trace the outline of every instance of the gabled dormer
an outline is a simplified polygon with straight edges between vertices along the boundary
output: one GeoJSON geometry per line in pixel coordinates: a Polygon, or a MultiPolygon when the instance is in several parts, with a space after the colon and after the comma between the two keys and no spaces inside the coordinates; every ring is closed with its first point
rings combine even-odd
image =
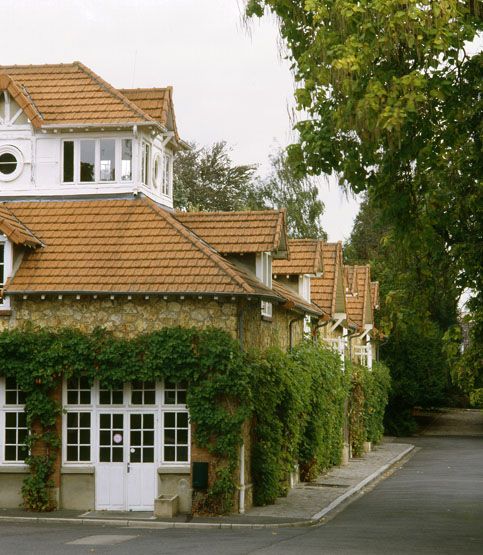
{"type": "Polygon", "coordinates": [[[156,89],[117,90],[81,63],[35,66],[0,66],[0,198],[11,199],[101,196],[130,196],[142,193],[168,208],[172,207],[173,156],[177,150],[188,147],[178,136],[172,97],[172,88],[156,89]]]}

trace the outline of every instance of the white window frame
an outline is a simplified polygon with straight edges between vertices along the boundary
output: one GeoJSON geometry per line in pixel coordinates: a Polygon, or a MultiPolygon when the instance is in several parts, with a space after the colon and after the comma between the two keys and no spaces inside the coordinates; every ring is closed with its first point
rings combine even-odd
{"type": "Polygon", "coordinates": [[[162,195],[170,197],[172,196],[173,167],[173,155],[165,150],[163,156],[162,165],[161,188],[160,190],[162,195]]]}
{"type": "MultiPolygon", "coordinates": [[[[8,91],[4,90],[5,91],[0,91],[0,93],[4,98],[5,113],[3,119],[0,114],[0,126],[4,126],[9,127],[15,125],[16,120],[23,114],[23,109],[19,106],[15,113],[12,116],[12,110],[11,97],[8,91]]],[[[22,123],[18,125],[24,125],[25,127],[26,123],[22,123]]]]}
{"type": "Polygon", "coordinates": [[[6,404],[6,377],[0,377],[0,466],[12,466],[24,468],[28,468],[24,460],[6,460],[5,456],[6,438],[6,413],[25,413],[24,404],[6,404]]]}
{"type": "MultiPolygon", "coordinates": [[[[0,234],[0,243],[4,248],[3,260],[1,261],[3,268],[4,282],[0,284],[0,290],[2,290],[7,280],[12,276],[13,266],[13,248],[12,244],[4,234],[0,234]]],[[[10,309],[10,297],[0,297],[0,310],[6,310],[10,309]]]]}
{"type": "MultiPolygon", "coordinates": [[[[264,252],[257,254],[256,263],[256,276],[267,288],[272,289],[272,257],[270,252],[264,252]]],[[[261,300],[261,317],[271,318],[273,313],[273,307],[271,302],[261,300]]]]}
{"type": "Polygon", "coordinates": [[[61,140],[60,151],[60,183],[65,186],[76,185],[83,187],[87,187],[95,185],[100,185],[125,184],[134,182],[134,138],[127,136],[118,137],[108,136],[98,136],[94,137],[86,136],[84,137],[66,137],[61,140]],[[111,140],[115,141],[115,176],[114,180],[101,180],[100,157],[101,159],[100,148],[101,140],[111,140]],[[93,141],[95,144],[95,158],[94,181],[81,181],[81,141],[93,141]],[[64,181],[64,142],[74,142],[74,164],[73,181],[64,181]],[[131,180],[122,180],[122,141],[130,140],[132,145],[131,156],[131,180]]]}
{"type": "MultiPolygon", "coordinates": [[[[186,404],[165,402],[165,384],[161,382],[155,382],[155,404],[132,404],[132,388],[130,383],[123,384],[123,404],[100,404],[100,386],[99,381],[95,381],[91,389],[91,402],[87,404],[67,404],[67,380],[63,380],[62,397],[63,410],[62,425],[62,466],[75,468],[90,467],[99,463],[99,414],[108,412],[112,414],[123,414],[126,426],[131,413],[154,413],[157,426],[155,433],[155,464],[159,467],[190,467],[191,455],[191,426],[189,414],[186,404]],[[164,454],[164,420],[167,412],[184,413],[188,414],[188,461],[166,461],[164,454]],[[91,414],[90,444],[91,448],[89,461],[67,461],[67,414],[86,412],[91,414]]],[[[172,387],[167,389],[173,391],[172,387]]],[[[185,391],[182,387],[178,389],[185,391]]]]}
{"type": "Polygon", "coordinates": [[[5,174],[0,172],[0,182],[10,182],[18,178],[22,174],[24,167],[24,158],[21,151],[15,146],[6,144],[0,146],[0,155],[6,154],[10,154],[15,157],[17,164],[16,168],[13,172],[9,174],[5,174]]]}

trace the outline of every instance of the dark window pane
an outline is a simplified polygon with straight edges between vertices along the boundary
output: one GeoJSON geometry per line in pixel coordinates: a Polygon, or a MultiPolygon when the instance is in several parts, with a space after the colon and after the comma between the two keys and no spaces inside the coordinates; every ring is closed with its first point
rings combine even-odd
{"type": "Polygon", "coordinates": [[[18,461],[22,461],[25,460],[28,455],[28,451],[26,447],[24,446],[20,446],[18,449],[17,459],[18,461]]]}
{"type": "Polygon", "coordinates": [[[89,461],[90,459],[90,446],[81,446],[79,449],[79,460],[82,461],[89,461]]]}
{"type": "Polygon", "coordinates": [[[78,386],[79,382],[77,378],[71,378],[67,380],[67,388],[70,389],[78,389],[78,386]]]}
{"type": "Polygon", "coordinates": [[[21,427],[26,427],[27,421],[27,417],[25,412],[19,412],[18,415],[18,420],[17,418],[18,426],[21,427]]]}
{"type": "Polygon", "coordinates": [[[17,389],[17,384],[16,379],[11,377],[7,377],[5,380],[5,385],[6,389],[17,389]]]}
{"type": "Polygon", "coordinates": [[[175,459],[175,449],[176,448],[167,446],[164,450],[165,457],[165,461],[174,461],[175,459]]]}
{"type": "Polygon", "coordinates": [[[120,448],[114,447],[112,450],[112,462],[123,462],[123,449],[121,446],[120,448]]]}
{"type": "Polygon", "coordinates": [[[78,448],[75,446],[68,446],[67,449],[67,460],[70,461],[77,461],[78,459],[78,448]]]}
{"type": "Polygon", "coordinates": [[[80,413],[79,418],[79,423],[80,427],[87,428],[89,428],[91,424],[91,417],[90,413],[80,413]]]}
{"type": "Polygon", "coordinates": [[[99,399],[100,404],[111,404],[111,395],[109,390],[100,390],[99,399]]]}
{"type": "Polygon", "coordinates": [[[109,414],[101,414],[100,417],[100,427],[106,429],[106,428],[110,428],[111,423],[111,419],[109,414]]]}
{"type": "Polygon", "coordinates": [[[15,428],[17,425],[17,417],[16,413],[6,413],[5,417],[6,427],[11,427],[15,428]]]}
{"type": "Polygon", "coordinates": [[[121,181],[130,181],[132,178],[132,140],[128,139],[122,139],[122,156],[121,181]]]}
{"type": "Polygon", "coordinates": [[[114,390],[112,393],[112,403],[115,404],[123,404],[123,391],[121,390],[114,390]]]}
{"type": "Polygon", "coordinates": [[[99,456],[100,462],[111,462],[110,459],[110,448],[102,447],[101,447],[99,452],[99,456]]]}
{"type": "Polygon", "coordinates": [[[173,430],[165,430],[164,436],[164,440],[165,444],[170,445],[174,445],[175,443],[175,431],[173,430]]]}
{"type": "Polygon", "coordinates": [[[137,447],[139,448],[134,448],[134,452],[131,451],[130,454],[130,462],[134,463],[138,463],[141,462],[141,448],[137,447]]]}
{"type": "Polygon", "coordinates": [[[144,382],[144,389],[149,390],[154,390],[155,388],[155,382],[153,381],[146,381],[148,382],[144,382]]]}
{"type": "Polygon", "coordinates": [[[68,413],[67,416],[67,426],[70,427],[77,427],[78,423],[78,413],[68,413]]]}
{"type": "Polygon", "coordinates": [[[17,439],[16,433],[16,429],[7,429],[5,432],[5,443],[8,444],[15,444],[17,439]]]}
{"type": "Polygon", "coordinates": [[[143,451],[143,462],[146,463],[150,463],[154,462],[154,449],[152,448],[144,448],[143,451]]]}
{"type": "Polygon", "coordinates": [[[67,433],[67,443],[70,444],[74,444],[78,443],[78,437],[77,430],[68,430],[67,433]]]}
{"type": "Polygon", "coordinates": [[[145,391],[144,404],[155,404],[155,391],[153,390],[147,390],[149,391],[145,391]]]}
{"type": "Polygon", "coordinates": [[[21,405],[25,404],[26,399],[26,395],[25,392],[19,391],[18,394],[18,404],[22,404],[21,405]]]}
{"type": "Polygon", "coordinates": [[[164,420],[164,426],[169,428],[171,427],[175,427],[175,413],[165,413],[164,420]]]}
{"type": "Polygon", "coordinates": [[[15,446],[5,446],[5,460],[10,461],[15,461],[17,457],[17,450],[15,446]]]}
{"type": "Polygon", "coordinates": [[[131,399],[132,404],[139,405],[143,404],[142,391],[132,391],[132,401],[131,399]]]}
{"type": "Polygon", "coordinates": [[[87,390],[85,391],[81,391],[80,394],[80,404],[90,404],[91,400],[91,392],[87,390]]]}
{"type": "Polygon", "coordinates": [[[12,174],[16,170],[18,162],[16,158],[13,154],[9,153],[4,153],[0,155],[0,173],[7,175],[12,174]]]}
{"type": "Polygon", "coordinates": [[[28,433],[27,429],[19,429],[18,432],[18,443],[20,444],[24,444],[27,438],[28,434],[28,433]]]}
{"type": "Polygon", "coordinates": [[[122,430],[123,426],[123,415],[121,414],[116,414],[114,415],[113,416],[113,428],[122,430]]]}
{"type": "Polygon", "coordinates": [[[188,431],[186,430],[178,430],[177,433],[177,443],[181,445],[187,445],[188,441],[188,431]]]}
{"type": "Polygon", "coordinates": [[[132,390],[139,390],[143,388],[143,382],[141,381],[133,381],[132,384],[132,390]]]}
{"type": "Polygon", "coordinates": [[[90,430],[88,429],[81,429],[79,435],[79,443],[82,444],[90,444],[90,430]]]}
{"type": "Polygon", "coordinates": [[[165,391],[165,404],[176,404],[176,392],[174,391],[168,390],[170,391],[165,391]]]}
{"type": "Polygon", "coordinates": [[[144,428],[153,429],[154,429],[154,415],[152,414],[145,414],[143,420],[144,428]]]}
{"type": "Polygon", "coordinates": [[[100,431],[99,437],[99,441],[100,445],[111,445],[111,435],[110,431],[100,431]]]}
{"type": "Polygon", "coordinates": [[[141,416],[143,415],[137,414],[132,414],[131,417],[131,421],[130,419],[131,424],[130,424],[132,429],[141,429],[142,425],[141,416]]]}
{"type": "Polygon", "coordinates": [[[67,394],[67,403],[70,404],[78,404],[78,392],[76,391],[68,391],[67,394]]]}
{"type": "Polygon", "coordinates": [[[80,389],[85,389],[90,390],[91,386],[88,378],[84,376],[84,377],[79,378],[79,385],[80,389]]]}
{"type": "Polygon", "coordinates": [[[178,396],[177,403],[180,404],[186,404],[186,391],[180,390],[182,391],[178,391],[178,396]]]}
{"type": "Polygon", "coordinates": [[[178,413],[177,416],[177,426],[182,428],[185,427],[185,428],[188,427],[188,414],[186,413],[178,413]]]}
{"type": "Polygon", "coordinates": [[[74,181],[74,141],[65,141],[63,144],[63,182],[69,183],[74,181]]]}
{"type": "Polygon", "coordinates": [[[144,431],[143,434],[143,445],[148,446],[153,446],[154,444],[154,432],[152,431],[144,431]]]}
{"type": "Polygon", "coordinates": [[[17,403],[17,394],[16,390],[12,391],[7,390],[5,393],[5,404],[10,405],[16,405],[17,403]]]}
{"type": "Polygon", "coordinates": [[[187,461],[188,459],[188,448],[186,447],[177,447],[177,460],[180,461],[187,461]]]}
{"type": "Polygon", "coordinates": [[[81,140],[81,157],[80,174],[81,182],[91,182],[95,181],[95,140],[81,140]]]}
{"type": "Polygon", "coordinates": [[[130,439],[131,445],[136,446],[140,446],[141,444],[141,432],[139,431],[131,431],[131,437],[130,439]]]}
{"type": "Polygon", "coordinates": [[[165,389],[175,389],[176,387],[175,383],[170,381],[166,380],[164,384],[165,389]]]}

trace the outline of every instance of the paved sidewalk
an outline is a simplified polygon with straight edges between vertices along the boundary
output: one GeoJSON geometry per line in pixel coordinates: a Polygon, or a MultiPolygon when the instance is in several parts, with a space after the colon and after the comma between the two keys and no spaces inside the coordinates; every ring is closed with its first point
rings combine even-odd
{"type": "Polygon", "coordinates": [[[61,510],[50,513],[34,513],[16,509],[0,509],[0,522],[12,522],[73,523],[92,525],[143,528],[271,528],[291,526],[310,526],[319,522],[338,506],[383,475],[412,451],[414,446],[407,443],[395,443],[392,438],[386,438],[383,443],[360,459],[352,459],[347,465],[334,468],[311,483],[301,483],[291,490],[286,498],[279,498],[274,505],[253,508],[242,515],[234,515],[223,517],[194,517],[181,515],[173,519],[156,519],[149,513],[97,511],[83,511],[61,510]]]}

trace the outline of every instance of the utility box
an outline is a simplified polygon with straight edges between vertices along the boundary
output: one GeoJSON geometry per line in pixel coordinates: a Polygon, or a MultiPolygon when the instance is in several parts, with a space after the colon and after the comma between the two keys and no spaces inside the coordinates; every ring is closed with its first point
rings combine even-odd
{"type": "Polygon", "coordinates": [[[192,486],[194,490],[199,491],[203,491],[208,489],[208,481],[209,463],[205,462],[192,462],[192,486]]]}

